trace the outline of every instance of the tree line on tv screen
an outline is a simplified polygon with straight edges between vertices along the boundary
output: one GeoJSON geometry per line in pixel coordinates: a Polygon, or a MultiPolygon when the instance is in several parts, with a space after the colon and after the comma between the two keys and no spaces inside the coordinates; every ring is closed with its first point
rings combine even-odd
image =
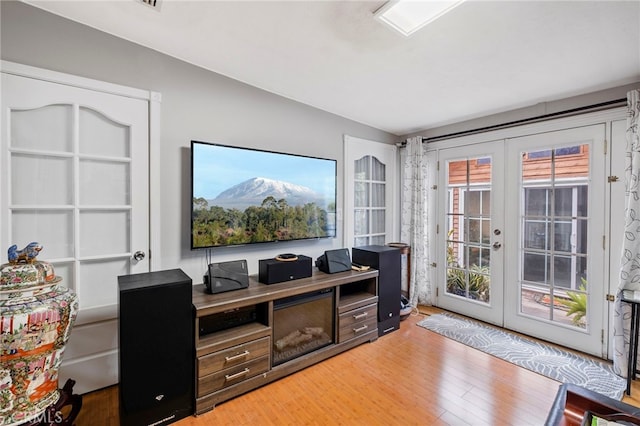
{"type": "MultiPolygon", "coordinates": [[[[206,247],[274,241],[324,237],[328,236],[328,212],[314,203],[295,206],[290,206],[285,199],[276,200],[273,196],[266,197],[260,206],[249,206],[243,211],[236,208],[226,209],[220,206],[209,206],[207,200],[201,197],[193,199],[192,228],[193,247],[206,247]]],[[[331,203],[328,210],[335,211],[335,206],[331,203]]]]}

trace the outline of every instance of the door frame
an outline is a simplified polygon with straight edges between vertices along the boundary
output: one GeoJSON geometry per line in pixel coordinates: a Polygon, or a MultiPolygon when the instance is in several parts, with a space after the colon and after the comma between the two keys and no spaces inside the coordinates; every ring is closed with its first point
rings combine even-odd
{"type": "MultiPolygon", "coordinates": [[[[609,142],[609,156],[607,164],[607,176],[617,176],[617,180],[613,179],[606,187],[606,198],[609,205],[619,205],[624,206],[625,200],[625,174],[626,136],[627,124],[626,115],[606,123],[607,138],[609,142]]],[[[605,263],[604,274],[609,283],[608,296],[615,296],[618,291],[621,255],[623,240],[625,221],[621,219],[622,215],[618,211],[613,212],[609,208],[605,213],[608,226],[608,244],[611,248],[608,253],[607,263],[605,263]]],[[[613,302],[609,302],[610,308],[606,318],[609,324],[607,344],[608,343],[607,359],[613,359],[614,355],[613,330],[613,320],[614,310],[612,306],[613,302]]]]}

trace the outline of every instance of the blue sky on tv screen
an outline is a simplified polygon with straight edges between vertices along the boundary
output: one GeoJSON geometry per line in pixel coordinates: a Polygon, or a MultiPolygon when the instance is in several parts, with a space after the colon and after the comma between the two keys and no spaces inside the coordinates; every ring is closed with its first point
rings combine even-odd
{"type": "Polygon", "coordinates": [[[260,177],[287,182],[307,187],[324,196],[331,199],[335,196],[335,161],[322,159],[224,146],[195,143],[193,147],[193,197],[202,197],[206,199],[213,199],[222,192],[236,185],[256,177],[260,177]]]}

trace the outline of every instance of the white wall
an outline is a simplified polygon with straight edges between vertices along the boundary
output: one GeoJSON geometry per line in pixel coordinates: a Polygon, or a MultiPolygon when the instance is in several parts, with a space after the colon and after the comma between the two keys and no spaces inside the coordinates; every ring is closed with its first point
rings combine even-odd
{"type": "Polygon", "coordinates": [[[640,81],[635,83],[622,86],[613,87],[609,89],[596,91],[581,95],[567,98],[552,100],[521,108],[478,118],[435,128],[426,129],[402,136],[403,140],[412,136],[421,136],[427,138],[439,137],[488,127],[523,120],[560,113],[578,108],[581,108],[621,99],[626,99],[627,92],[640,87],[640,81]]]}
{"type": "MultiPolygon", "coordinates": [[[[272,94],[57,16],[25,4],[12,1],[1,1],[0,6],[0,57],[6,60],[162,93],[162,114],[160,160],[161,177],[159,182],[152,182],[152,189],[160,192],[161,202],[160,219],[162,249],[153,255],[163,268],[181,267],[197,282],[204,271],[204,255],[189,250],[189,141],[193,139],[338,159],[338,207],[342,209],[343,134],[390,143],[405,139],[272,94]]],[[[640,83],[542,104],[406,135],[435,136],[502,123],[624,97],[628,90],[639,87],[640,83]]],[[[214,255],[220,261],[247,257],[252,273],[257,272],[257,260],[283,252],[296,252],[314,257],[331,248],[340,247],[343,241],[341,227],[335,239],[316,242],[297,242],[215,250],[214,255]]]]}
{"type": "MultiPolygon", "coordinates": [[[[152,253],[163,269],[180,267],[198,284],[206,266],[203,251],[193,252],[189,249],[190,191],[189,145],[191,139],[338,159],[338,208],[342,208],[343,134],[392,144],[398,140],[396,136],[278,96],[51,14],[25,4],[11,1],[1,1],[0,56],[5,60],[157,92],[162,94],[161,112],[160,181],[151,183],[153,191],[158,191],[161,197],[159,215],[161,246],[160,253],[152,253]]],[[[326,250],[342,246],[342,228],[339,222],[338,237],[328,240],[267,244],[257,246],[216,249],[213,257],[218,261],[244,258],[248,260],[251,273],[257,273],[258,259],[269,258],[281,252],[294,252],[315,258],[326,250]]]]}

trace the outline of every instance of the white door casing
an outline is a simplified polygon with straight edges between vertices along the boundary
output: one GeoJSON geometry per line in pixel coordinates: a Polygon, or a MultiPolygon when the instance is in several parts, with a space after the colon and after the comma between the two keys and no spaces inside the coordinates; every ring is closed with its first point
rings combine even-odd
{"type": "MultiPolygon", "coordinates": [[[[620,278],[621,252],[623,241],[625,221],[624,217],[625,193],[626,135],[627,123],[625,119],[608,122],[608,151],[609,155],[607,175],[612,177],[608,185],[607,199],[610,206],[620,206],[615,208],[607,209],[606,223],[610,229],[607,236],[608,262],[605,269],[607,272],[609,285],[608,290],[609,295],[617,295],[620,278]]],[[[613,316],[614,312],[613,301],[609,301],[607,311],[608,325],[607,329],[608,341],[608,359],[613,359],[614,355],[613,335],[613,316]]]]}
{"type": "Polygon", "coordinates": [[[0,240],[5,248],[12,244],[25,245],[31,241],[38,241],[45,246],[40,259],[51,262],[65,284],[79,295],[80,312],[64,356],[60,377],[63,382],[68,376],[77,381],[76,391],[82,393],[118,382],[117,351],[117,275],[150,271],[149,214],[149,117],[151,105],[160,100],[157,94],[15,64],[2,62],[2,147],[0,154],[2,169],[2,214],[0,240]],[[143,259],[135,260],[132,255],[138,251],[146,253],[143,259]]]}

